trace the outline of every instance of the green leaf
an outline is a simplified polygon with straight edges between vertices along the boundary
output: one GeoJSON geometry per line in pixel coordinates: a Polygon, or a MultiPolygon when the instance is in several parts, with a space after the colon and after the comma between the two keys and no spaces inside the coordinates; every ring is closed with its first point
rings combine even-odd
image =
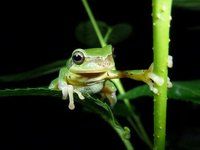
{"type": "MultiPolygon", "coordinates": [[[[61,99],[62,96],[61,91],[53,90],[51,90],[45,87],[40,87],[36,88],[26,88],[14,89],[10,89],[0,90],[0,97],[4,97],[21,96],[47,96],[58,97],[61,99]]],[[[90,111],[94,113],[94,112],[103,116],[103,118],[110,122],[112,122],[112,124],[117,126],[115,119],[111,110],[109,106],[104,102],[91,96],[87,94],[88,95],[83,95],[87,98],[83,101],[84,100],[78,100],[77,96],[75,96],[75,100],[80,103],[84,105],[88,110],[88,107],[90,111]]]]}
{"type": "Polygon", "coordinates": [[[127,109],[127,107],[123,101],[118,101],[115,105],[113,109],[114,116],[115,115],[123,117],[131,117],[132,114],[131,113],[129,109],[127,109]]]}
{"type": "Polygon", "coordinates": [[[101,100],[93,98],[94,97],[89,96],[88,98],[86,107],[88,107],[90,112],[92,111],[94,114],[94,112],[100,115],[104,120],[110,124],[112,128],[116,131],[118,135],[124,143],[127,146],[125,147],[129,147],[129,149],[133,149],[131,145],[131,142],[129,140],[131,135],[130,133],[130,129],[127,127],[122,127],[114,117],[114,116],[110,108],[106,103],[101,101],[101,100]],[[92,103],[93,105],[90,104],[92,103]],[[95,103],[95,107],[94,105],[95,103]],[[89,100],[91,101],[88,101],[89,100]],[[91,103],[88,103],[89,102],[91,103]]]}
{"type": "MultiPolygon", "coordinates": [[[[101,21],[97,21],[99,28],[104,38],[105,42],[111,44],[115,44],[120,42],[124,40],[130,35],[132,31],[132,27],[129,24],[125,23],[117,24],[113,26],[110,26],[105,23],[106,22],[101,21]]],[[[78,25],[75,31],[76,38],[82,43],[90,47],[100,47],[100,44],[96,34],[90,21],[85,21],[87,22],[83,22],[78,25]]]]}
{"type": "Polygon", "coordinates": [[[200,31],[200,26],[192,26],[190,27],[186,28],[191,31],[200,31]]]}
{"type": "Polygon", "coordinates": [[[94,110],[92,112],[94,113],[95,111],[98,115],[99,114],[105,119],[108,121],[108,120],[112,122],[113,125],[116,125],[115,119],[111,110],[109,106],[104,102],[100,100],[89,95],[85,96],[87,97],[87,99],[84,103],[86,102],[87,103],[86,106],[86,111],[88,107],[89,109],[88,111],[94,110]]]}
{"type": "MultiPolygon", "coordinates": [[[[171,99],[178,100],[189,101],[191,102],[200,104],[200,80],[196,80],[192,81],[181,81],[173,82],[173,87],[168,89],[168,98],[171,99]]],[[[126,92],[125,94],[121,95],[118,96],[118,99],[125,99],[123,98],[133,99],[131,100],[138,98],[138,97],[147,96],[152,96],[152,92],[150,91],[148,86],[146,85],[142,85],[144,86],[140,86],[126,92]]]]}
{"type": "Polygon", "coordinates": [[[152,95],[151,91],[150,91],[148,86],[146,85],[141,85],[143,86],[139,86],[128,91],[124,94],[118,96],[118,99],[122,100],[123,99],[127,99],[125,98],[130,99],[135,99],[139,97],[146,96],[152,96],[152,95]]]}
{"type": "MultiPolygon", "coordinates": [[[[90,47],[101,47],[97,36],[90,21],[85,21],[87,22],[82,22],[76,27],[75,32],[76,38],[82,43],[90,47]]],[[[97,22],[100,30],[103,36],[105,36],[107,31],[109,27],[108,26],[105,22],[99,21],[97,22]]]]}
{"type": "Polygon", "coordinates": [[[37,88],[26,88],[14,89],[10,89],[0,90],[0,97],[4,97],[19,96],[46,96],[61,97],[61,92],[59,91],[53,91],[47,88],[43,87],[39,87],[37,88]]]}
{"type": "Polygon", "coordinates": [[[112,27],[111,28],[112,31],[111,32],[109,37],[108,38],[107,43],[111,44],[115,44],[125,40],[125,39],[129,37],[132,32],[132,28],[129,24],[125,23],[120,23],[122,24],[118,24],[112,27]]]}
{"type": "Polygon", "coordinates": [[[192,10],[198,10],[199,12],[200,8],[200,0],[173,0],[173,6],[178,7],[179,7],[192,10]]]}
{"type": "Polygon", "coordinates": [[[191,125],[189,126],[186,125],[183,129],[182,127],[181,133],[179,132],[178,134],[177,132],[171,133],[168,139],[168,149],[172,149],[176,150],[174,149],[181,150],[199,150],[200,148],[200,130],[198,126],[191,125]]]}
{"type": "MultiPolygon", "coordinates": [[[[109,106],[104,102],[87,94],[86,96],[85,94],[86,99],[84,100],[78,100],[76,96],[75,99],[75,100],[83,105],[85,109],[86,110],[90,112],[99,114],[104,120],[110,124],[117,133],[119,136],[123,141],[123,142],[131,147],[131,144],[129,140],[130,138],[130,130],[128,127],[124,127],[124,128],[120,125],[114,117],[114,116],[109,106]]],[[[34,88],[16,89],[10,89],[0,90],[0,97],[21,96],[47,96],[60,97],[61,100],[61,91],[51,90],[47,88],[43,87],[37,87],[39,88],[34,88]]]]}
{"type": "Polygon", "coordinates": [[[45,75],[50,74],[54,72],[59,71],[60,68],[65,65],[66,61],[67,60],[60,60],[55,62],[54,62],[50,64],[45,65],[37,68],[36,69],[25,72],[15,74],[7,75],[0,76],[0,82],[17,82],[25,80],[27,80],[39,77],[45,75]]]}
{"type": "Polygon", "coordinates": [[[169,89],[168,96],[169,98],[178,100],[182,100],[189,101],[191,102],[200,104],[200,80],[196,80],[192,81],[186,81],[174,82],[173,84],[173,88],[169,89]]]}

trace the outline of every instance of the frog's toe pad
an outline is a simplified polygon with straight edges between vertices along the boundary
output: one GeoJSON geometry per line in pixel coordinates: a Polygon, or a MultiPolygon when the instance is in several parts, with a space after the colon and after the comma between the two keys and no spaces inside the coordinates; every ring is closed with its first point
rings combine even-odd
{"type": "Polygon", "coordinates": [[[81,99],[81,100],[85,99],[85,98],[80,91],[79,91],[75,89],[74,88],[74,92],[78,95],[79,99],[81,99]]]}
{"type": "Polygon", "coordinates": [[[164,79],[163,78],[159,76],[154,73],[153,74],[152,72],[148,74],[148,77],[155,83],[159,86],[162,86],[164,82],[164,79]]]}
{"type": "Polygon", "coordinates": [[[149,74],[148,72],[148,77],[150,80],[146,83],[148,84],[150,89],[153,93],[158,94],[158,89],[154,87],[156,86],[153,85],[157,84],[159,86],[163,85],[164,81],[164,79],[155,74],[151,72],[149,74]]]}
{"type": "Polygon", "coordinates": [[[168,67],[171,68],[173,67],[173,58],[170,54],[168,57],[168,67]]]}
{"type": "MultiPolygon", "coordinates": [[[[158,90],[159,89],[155,88],[154,84],[157,84],[158,86],[162,86],[164,82],[164,79],[153,73],[149,73],[148,76],[151,80],[146,84],[148,84],[150,89],[153,93],[158,94],[158,90]]],[[[170,88],[174,85],[171,83],[169,76],[167,79],[167,87],[170,88]]]]}
{"type": "Polygon", "coordinates": [[[58,89],[62,91],[62,99],[65,100],[67,99],[68,95],[68,84],[64,82],[58,82],[58,89]]]}
{"type": "Polygon", "coordinates": [[[73,104],[69,104],[68,107],[70,110],[74,110],[75,109],[75,105],[73,104]]]}
{"type": "Polygon", "coordinates": [[[171,83],[169,76],[167,79],[167,86],[168,88],[172,88],[173,86],[172,81],[171,83]]]}
{"type": "Polygon", "coordinates": [[[68,95],[68,88],[62,88],[62,99],[65,100],[67,99],[68,95]]]}

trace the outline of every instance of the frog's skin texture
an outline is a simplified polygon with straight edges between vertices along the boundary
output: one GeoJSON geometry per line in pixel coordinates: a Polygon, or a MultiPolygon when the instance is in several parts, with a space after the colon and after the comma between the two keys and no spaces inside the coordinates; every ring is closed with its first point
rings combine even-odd
{"type": "Polygon", "coordinates": [[[155,94],[159,91],[154,87],[154,83],[161,85],[163,84],[163,79],[152,73],[153,65],[151,65],[149,69],[145,70],[139,70],[119,71],[115,70],[115,65],[112,52],[114,51],[111,45],[108,45],[102,48],[81,49],[77,49],[73,51],[72,56],[68,60],[65,67],[61,68],[59,73],[59,77],[52,81],[50,85],[49,84],[49,89],[56,90],[61,90],[64,100],[69,97],[69,109],[73,110],[75,107],[74,102],[74,98],[73,94],[76,93],[80,99],[84,99],[84,93],[92,94],[99,93],[104,97],[108,99],[111,106],[114,106],[117,100],[116,97],[116,88],[110,79],[123,78],[129,78],[142,81],[148,84],[150,88],[155,94]]]}

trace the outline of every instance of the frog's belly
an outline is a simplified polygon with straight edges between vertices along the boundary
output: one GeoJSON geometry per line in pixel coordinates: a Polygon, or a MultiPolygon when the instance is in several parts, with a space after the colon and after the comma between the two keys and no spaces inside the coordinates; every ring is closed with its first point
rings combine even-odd
{"type": "Polygon", "coordinates": [[[96,83],[91,85],[83,86],[75,86],[76,89],[82,93],[84,93],[93,94],[98,93],[102,90],[103,86],[104,83],[102,82],[98,83],[96,83]]]}

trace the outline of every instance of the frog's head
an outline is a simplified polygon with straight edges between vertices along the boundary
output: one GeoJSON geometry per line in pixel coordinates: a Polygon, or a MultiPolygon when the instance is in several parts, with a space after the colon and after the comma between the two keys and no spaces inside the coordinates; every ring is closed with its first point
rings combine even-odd
{"type": "Polygon", "coordinates": [[[112,55],[113,50],[111,45],[109,45],[102,48],[93,48],[82,50],[84,49],[77,49],[73,51],[72,56],[69,62],[68,66],[70,71],[74,73],[101,73],[114,69],[115,64],[113,58],[113,53],[112,55]]]}

